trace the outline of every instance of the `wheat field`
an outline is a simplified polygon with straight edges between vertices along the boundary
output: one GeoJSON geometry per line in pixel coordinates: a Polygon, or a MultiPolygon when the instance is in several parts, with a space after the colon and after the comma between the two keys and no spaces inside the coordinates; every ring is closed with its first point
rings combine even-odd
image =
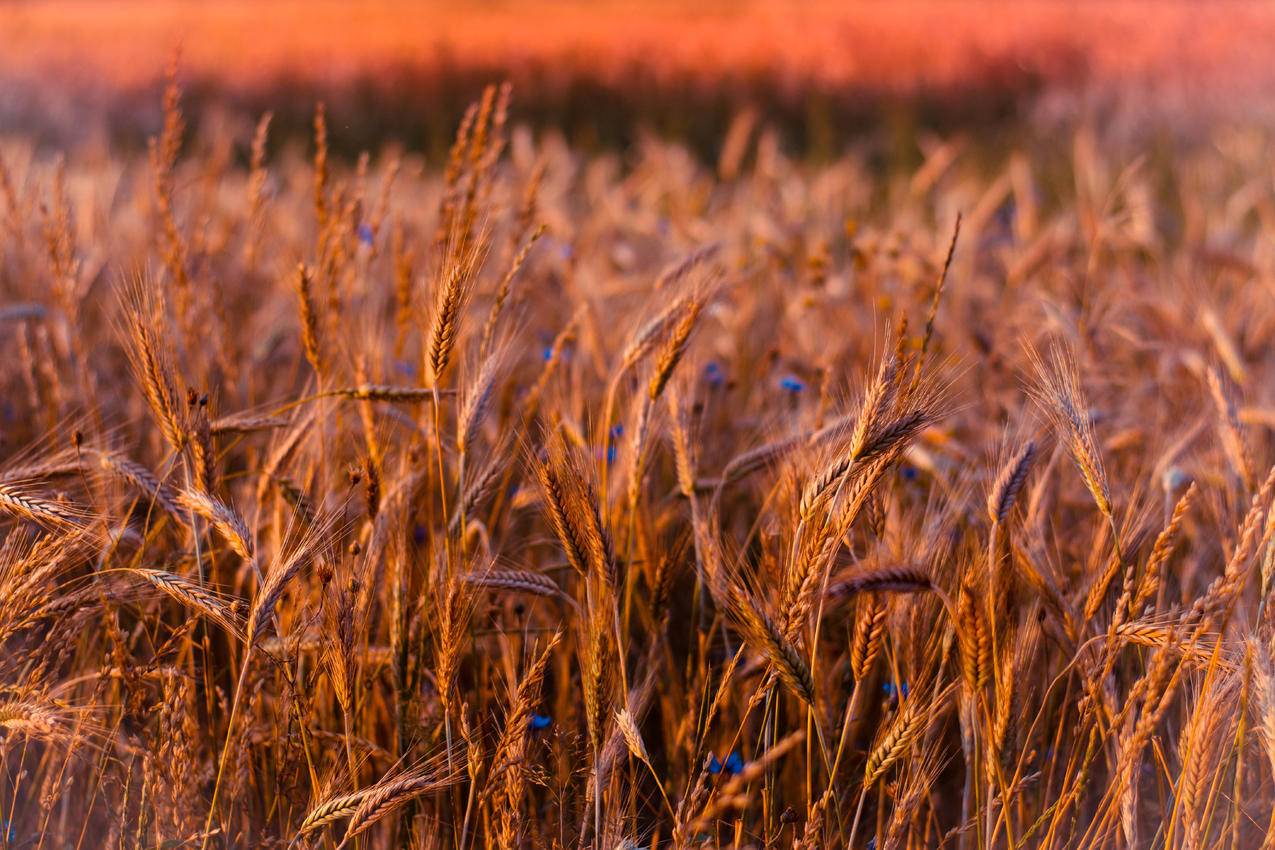
{"type": "Polygon", "coordinates": [[[710,164],[651,137],[626,159],[521,130],[508,85],[489,88],[466,114],[442,167],[395,148],[347,162],[328,154],[339,128],[320,107],[306,145],[272,146],[270,118],[187,129],[176,78],[164,93],[164,121],[145,153],[55,155],[11,137],[0,152],[0,845],[11,848],[954,848],[1275,848],[1275,616],[1265,608],[1275,569],[1274,187],[1261,135],[1222,132],[1173,156],[1122,157],[1101,130],[1080,127],[1060,146],[1026,143],[983,157],[967,157],[960,141],[928,141],[920,168],[886,172],[860,151],[818,165],[790,157],[765,123],[743,113],[710,164]]]}

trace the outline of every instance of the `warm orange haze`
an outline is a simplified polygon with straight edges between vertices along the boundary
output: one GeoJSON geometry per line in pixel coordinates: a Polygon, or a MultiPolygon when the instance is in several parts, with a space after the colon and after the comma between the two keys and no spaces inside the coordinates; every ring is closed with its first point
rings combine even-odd
{"type": "Polygon", "coordinates": [[[115,135],[135,141],[151,131],[160,69],[180,46],[188,96],[197,103],[230,101],[248,112],[274,111],[277,133],[294,134],[314,100],[327,99],[352,125],[337,145],[372,146],[389,134],[442,155],[463,107],[493,78],[519,82],[524,120],[560,129],[577,143],[630,144],[645,128],[673,132],[702,153],[719,142],[740,103],[751,103],[793,128],[793,138],[830,153],[847,133],[860,134],[886,102],[948,128],[1003,118],[1049,91],[1051,98],[1136,93],[1138,114],[1189,111],[1194,121],[1209,121],[1242,103],[1267,109],[1275,75],[1270,57],[1275,38],[1275,7],[1263,2],[1224,0],[1203,4],[1146,0],[1023,0],[1019,2],[936,0],[701,3],[552,0],[538,3],[344,0],[38,0],[0,5],[0,78],[9,90],[0,104],[0,124],[21,123],[44,134],[78,141],[104,112],[115,135]]]}
{"type": "Polygon", "coordinates": [[[183,43],[187,73],[248,84],[283,73],[326,79],[408,63],[427,65],[449,55],[454,61],[517,66],[525,62],[555,65],[562,74],[620,75],[634,61],[666,73],[710,77],[724,73],[768,72],[787,79],[906,88],[916,85],[971,81],[971,61],[1015,62],[1026,70],[1050,71],[1050,63],[1083,61],[1095,77],[1145,80],[1237,71],[1263,75],[1275,24],[1275,10],[1263,3],[1228,0],[1210,4],[1124,0],[1102,3],[1049,0],[967,3],[940,0],[776,2],[772,0],[691,3],[558,0],[532,3],[419,0],[309,0],[223,0],[217,3],[175,0],[51,0],[7,4],[0,15],[6,40],[4,67],[48,70],[66,62],[71,73],[131,85],[150,81],[178,39],[183,43]]]}
{"type": "Polygon", "coordinates": [[[0,5],[0,850],[57,848],[668,849],[1247,850],[1275,845],[1275,269],[1270,86],[1275,7],[1263,3],[1039,2],[482,4],[84,1],[0,5]]]}

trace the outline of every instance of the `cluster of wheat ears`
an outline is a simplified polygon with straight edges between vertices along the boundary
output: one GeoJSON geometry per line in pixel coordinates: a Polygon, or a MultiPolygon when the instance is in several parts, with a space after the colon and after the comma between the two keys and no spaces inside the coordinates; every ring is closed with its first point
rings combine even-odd
{"type": "Polygon", "coordinates": [[[1173,162],[1112,168],[1095,133],[1079,132],[1060,180],[1026,151],[991,168],[966,161],[959,143],[929,145],[919,171],[881,176],[860,155],[817,167],[786,158],[772,133],[744,123],[729,135],[715,170],[654,139],[622,161],[507,128],[508,88],[490,88],[465,117],[443,171],[393,151],[338,166],[320,108],[310,149],[270,154],[268,115],[253,129],[211,116],[191,139],[173,82],[149,154],[48,159],[17,139],[0,168],[0,645],[0,846],[19,848],[301,847],[346,848],[688,847],[1017,848],[1275,846],[1275,615],[1265,606],[1275,566],[1275,473],[1269,436],[1275,256],[1267,244],[1275,201],[1263,146],[1240,134],[1173,162]]]}

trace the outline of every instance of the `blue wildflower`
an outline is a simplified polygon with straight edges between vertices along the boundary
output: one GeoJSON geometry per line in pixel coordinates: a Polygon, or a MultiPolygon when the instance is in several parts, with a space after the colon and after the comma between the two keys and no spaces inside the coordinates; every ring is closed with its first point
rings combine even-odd
{"type": "Polygon", "coordinates": [[[887,682],[883,684],[883,690],[888,697],[895,697],[900,695],[905,698],[909,695],[909,686],[907,682],[903,682],[900,686],[892,682],[887,682]]]}
{"type": "Polygon", "coordinates": [[[552,359],[553,355],[553,346],[547,346],[543,349],[542,356],[544,361],[548,361],[552,359]]]}
{"type": "Polygon", "coordinates": [[[729,776],[737,775],[743,771],[745,764],[744,759],[738,751],[732,751],[724,763],[714,754],[710,753],[708,768],[710,774],[717,775],[724,772],[729,776]]]}
{"type": "Polygon", "coordinates": [[[745,764],[741,754],[737,751],[732,751],[723,766],[724,770],[730,775],[737,775],[742,772],[745,764]]]}
{"type": "Polygon", "coordinates": [[[901,473],[905,480],[911,481],[916,479],[918,475],[918,471],[915,467],[909,466],[902,466],[901,473]]]}
{"type": "Polygon", "coordinates": [[[374,239],[374,234],[370,225],[364,223],[359,225],[357,232],[359,240],[364,244],[370,247],[373,243],[374,239]]]}
{"type": "Polygon", "coordinates": [[[530,729],[534,731],[540,731],[546,729],[551,725],[552,721],[551,717],[533,713],[529,722],[530,729]]]}
{"type": "Polygon", "coordinates": [[[614,463],[618,455],[617,442],[624,432],[624,427],[622,423],[616,422],[609,431],[607,445],[605,452],[606,463],[610,465],[614,463]]]}
{"type": "Polygon", "coordinates": [[[779,384],[780,388],[789,392],[796,393],[801,392],[805,387],[805,383],[796,377],[791,375],[787,375],[780,379],[779,384]]]}
{"type": "Polygon", "coordinates": [[[704,368],[705,378],[710,385],[716,386],[721,385],[724,381],[724,374],[719,364],[715,361],[710,361],[704,368]]]}

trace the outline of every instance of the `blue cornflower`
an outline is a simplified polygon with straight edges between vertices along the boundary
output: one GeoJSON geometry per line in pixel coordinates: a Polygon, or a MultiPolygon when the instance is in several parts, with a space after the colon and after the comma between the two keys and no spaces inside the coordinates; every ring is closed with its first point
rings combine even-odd
{"type": "Polygon", "coordinates": [[[370,225],[362,222],[357,230],[359,241],[368,246],[372,246],[374,239],[374,234],[370,225]]]}
{"type": "Polygon", "coordinates": [[[732,751],[724,763],[717,758],[715,754],[710,753],[710,759],[708,767],[710,774],[716,775],[724,772],[729,776],[738,775],[744,769],[745,763],[741,754],[737,751],[732,751]]]}
{"type": "Polygon", "coordinates": [[[724,381],[724,374],[719,364],[715,361],[710,361],[705,367],[704,371],[707,382],[711,385],[716,386],[721,385],[724,381]]]}
{"type": "Polygon", "coordinates": [[[529,722],[530,729],[534,731],[540,731],[549,727],[552,722],[552,718],[548,716],[533,713],[529,722]]]}
{"type": "Polygon", "coordinates": [[[622,423],[616,422],[608,432],[608,440],[605,452],[606,462],[609,465],[613,464],[617,458],[618,454],[617,442],[624,432],[624,427],[622,423]]]}
{"type": "Polygon", "coordinates": [[[909,686],[907,682],[903,682],[900,686],[892,682],[887,682],[883,684],[883,690],[888,697],[894,697],[900,695],[905,698],[909,695],[909,686]]]}
{"type": "Polygon", "coordinates": [[[805,383],[796,377],[791,375],[787,375],[780,379],[779,386],[784,390],[794,393],[801,392],[805,387],[805,383]]]}

